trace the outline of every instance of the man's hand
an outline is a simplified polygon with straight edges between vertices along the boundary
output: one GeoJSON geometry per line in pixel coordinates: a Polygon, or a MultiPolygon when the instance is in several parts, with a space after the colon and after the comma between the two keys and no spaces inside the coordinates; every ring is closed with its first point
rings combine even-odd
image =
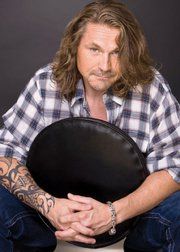
{"type": "Polygon", "coordinates": [[[76,223],[78,222],[85,227],[90,228],[94,230],[94,235],[97,235],[103,233],[107,231],[111,228],[111,214],[109,208],[107,204],[104,204],[94,199],[87,197],[76,195],[68,194],[68,197],[72,202],[77,203],[86,204],[92,206],[92,209],[86,210],[79,212],[74,213],[70,213],[61,217],[60,220],[63,225],[67,225],[72,222],[73,228],[73,229],[79,232],[82,232],[82,234],[86,234],[83,232],[84,231],[79,229],[79,226],[74,226],[74,222],[76,223]]]}
{"type": "Polygon", "coordinates": [[[71,223],[71,222],[65,224],[61,222],[61,218],[70,214],[72,214],[78,211],[83,211],[81,212],[87,211],[92,209],[92,207],[90,204],[86,204],[69,200],[70,199],[60,199],[56,198],[55,200],[55,204],[54,206],[46,216],[52,224],[58,231],[55,232],[56,237],[61,240],[70,241],[77,241],[85,243],[95,243],[95,239],[91,238],[94,234],[93,230],[89,228],[84,226],[80,223],[79,222],[75,222],[71,223]]]}
{"type": "MultiPolygon", "coordinates": [[[[72,213],[76,211],[85,211],[89,210],[93,207],[89,205],[71,201],[67,199],[59,199],[54,197],[40,188],[35,182],[31,176],[27,168],[17,160],[13,158],[0,157],[0,183],[12,193],[22,201],[37,210],[47,218],[52,224],[55,227],[59,230],[63,230],[61,235],[57,232],[59,238],[65,240],[79,241],[89,243],[93,243],[94,239],[84,236],[82,236],[79,232],[72,230],[71,226],[72,222],[67,225],[63,225],[60,221],[60,217],[64,215],[72,213]]],[[[90,228],[83,227],[80,223],[73,223],[73,227],[78,227],[77,229],[83,231],[81,232],[90,237],[93,232],[90,228]]]]}

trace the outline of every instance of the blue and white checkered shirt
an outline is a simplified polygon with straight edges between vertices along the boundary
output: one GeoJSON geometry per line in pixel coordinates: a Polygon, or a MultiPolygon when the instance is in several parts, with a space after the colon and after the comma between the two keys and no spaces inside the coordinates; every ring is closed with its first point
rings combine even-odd
{"type": "MultiPolygon", "coordinates": [[[[151,173],[166,168],[175,181],[180,182],[180,106],[172,94],[169,86],[160,74],[157,71],[154,80],[151,84],[144,87],[139,87],[135,90],[129,92],[127,98],[121,98],[114,96],[108,91],[103,97],[107,113],[108,121],[125,131],[137,144],[143,153],[146,153],[147,167],[151,173]]],[[[13,157],[19,160],[21,163],[26,164],[27,153],[35,137],[42,129],[56,121],[73,116],[74,117],[90,117],[88,107],[85,98],[83,84],[81,80],[78,83],[75,97],[70,102],[60,97],[60,93],[55,83],[51,82],[52,72],[50,65],[47,66],[37,71],[24,90],[20,95],[15,105],[3,115],[4,126],[0,131],[0,156],[13,157]]]]}

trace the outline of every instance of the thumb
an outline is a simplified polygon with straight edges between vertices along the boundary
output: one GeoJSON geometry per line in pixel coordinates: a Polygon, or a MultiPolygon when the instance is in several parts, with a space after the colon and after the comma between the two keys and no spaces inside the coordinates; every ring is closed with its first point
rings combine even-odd
{"type": "Polygon", "coordinates": [[[86,204],[91,205],[92,205],[92,199],[89,197],[82,196],[78,195],[75,195],[71,193],[67,193],[69,194],[67,195],[69,199],[77,202],[86,204]]]}

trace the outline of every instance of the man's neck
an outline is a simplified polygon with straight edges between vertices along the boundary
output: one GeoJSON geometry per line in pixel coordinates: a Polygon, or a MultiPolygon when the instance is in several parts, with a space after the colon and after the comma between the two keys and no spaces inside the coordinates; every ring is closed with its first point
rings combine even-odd
{"type": "Polygon", "coordinates": [[[98,119],[100,119],[106,121],[107,121],[107,116],[106,109],[105,105],[103,101],[103,93],[100,93],[102,94],[91,96],[93,95],[90,95],[86,94],[86,100],[88,104],[90,112],[91,117],[98,119]]]}
{"type": "Polygon", "coordinates": [[[104,92],[97,92],[90,90],[85,90],[85,95],[87,100],[90,100],[95,102],[99,101],[103,101],[103,98],[104,92]]]}

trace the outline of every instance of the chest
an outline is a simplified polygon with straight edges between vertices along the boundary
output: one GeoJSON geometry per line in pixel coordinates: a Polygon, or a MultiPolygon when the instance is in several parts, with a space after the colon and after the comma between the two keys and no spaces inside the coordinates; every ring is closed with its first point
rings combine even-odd
{"type": "Polygon", "coordinates": [[[56,103],[49,104],[45,104],[46,109],[44,111],[44,115],[45,125],[47,126],[59,120],[64,119],[70,117],[91,117],[102,120],[106,121],[115,125],[124,131],[134,140],[141,150],[142,152],[146,152],[149,141],[149,121],[148,117],[149,111],[149,106],[142,106],[135,104],[131,102],[125,101],[121,106],[114,103],[103,105],[99,104],[99,106],[88,106],[81,102],[77,102],[72,106],[66,101],[56,101],[56,103]]]}
{"type": "Polygon", "coordinates": [[[89,106],[89,109],[90,115],[93,119],[94,118],[106,121],[108,120],[107,114],[107,110],[104,104],[100,103],[101,104],[97,104],[96,106],[92,104],[92,105],[89,106]]]}

